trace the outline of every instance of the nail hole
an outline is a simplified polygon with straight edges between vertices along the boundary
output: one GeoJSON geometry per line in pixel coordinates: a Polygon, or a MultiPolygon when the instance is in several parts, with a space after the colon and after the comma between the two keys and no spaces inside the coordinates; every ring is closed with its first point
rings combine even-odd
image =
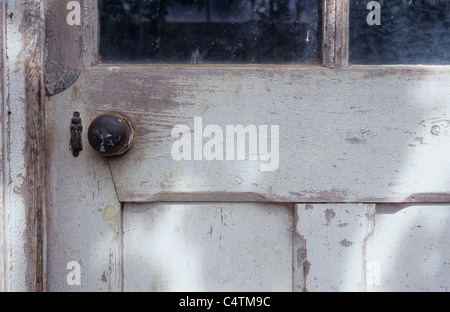
{"type": "Polygon", "coordinates": [[[437,125],[433,125],[435,126],[432,126],[431,130],[431,134],[435,135],[439,135],[440,131],[440,127],[437,125]]]}

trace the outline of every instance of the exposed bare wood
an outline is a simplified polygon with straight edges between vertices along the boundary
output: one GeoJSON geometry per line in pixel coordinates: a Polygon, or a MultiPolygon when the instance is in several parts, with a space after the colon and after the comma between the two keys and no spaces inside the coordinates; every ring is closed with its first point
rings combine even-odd
{"type": "Polygon", "coordinates": [[[28,56],[25,60],[26,108],[26,124],[25,158],[27,169],[27,196],[26,200],[28,221],[27,230],[28,245],[24,247],[28,250],[28,260],[29,264],[28,279],[30,290],[43,291],[44,286],[43,264],[44,214],[45,175],[44,171],[45,153],[44,124],[45,116],[44,101],[43,64],[44,24],[44,1],[29,1],[24,19],[26,33],[25,46],[24,50],[28,56]]]}
{"type": "Polygon", "coordinates": [[[323,65],[327,67],[338,68],[344,68],[348,66],[349,48],[349,0],[324,0],[323,3],[324,10],[323,19],[323,49],[322,53],[323,61],[323,65]]]}
{"type": "Polygon", "coordinates": [[[82,22],[83,32],[83,64],[88,67],[94,65],[98,63],[98,41],[99,35],[98,27],[99,23],[98,10],[97,0],[83,0],[83,18],[82,22]]]}
{"type": "Polygon", "coordinates": [[[46,25],[45,29],[46,37],[45,62],[45,88],[47,96],[50,96],[62,92],[72,85],[79,77],[82,69],[83,36],[81,25],[68,25],[66,19],[68,14],[67,5],[70,0],[46,0],[46,20],[45,18],[46,25]]]}
{"type": "Polygon", "coordinates": [[[423,203],[446,203],[450,202],[450,193],[418,193],[416,194],[412,194],[408,197],[406,201],[408,202],[423,203]]]}
{"type": "Polygon", "coordinates": [[[373,234],[375,225],[375,204],[329,204],[298,204],[295,209],[296,219],[294,238],[294,262],[293,267],[294,291],[365,291],[366,284],[365,277],[367,242],[373,234]],[[330,263],[330,258],[333,264],[330,263]]]}
{"type": "Polygon", "coordinates": [[[31,1],[3,1],[2,16],[3,36],[3,76],[6,81],[3,87],[2,120],[2,188],[3,193],[2,208],[4,214],[5,242],[6,253],[5,258],[5,291],[42,291],[44,287],[44,220],[44,109],[43,59],[44,29],[44,1],[31,1]]]}
{"type": "Polygon", "coordinates": [[[5,200],[4,196],[5,190],[5,165],[4,152],[5,148],[4,144],[4,137],[6,128],[5,123],[7,112],[5,112],[4,91],[4,83],[3,79],[4,75],[3,56],[4,58],[3,41],[3,27],[5,11],[4,12],[3,2],[0,2],[0,49],[1,53],[0,58],[0,104],[1,102],[0,111],[0,127],[1,125],[0,134],[0,161],[1,159],[0,168],[0,292],[4,292],[6,290],[5,277],[6,267],[5,221],[5,200]]]}
{"type": "Polygon", "coordinates": [[[329,67],[334,67],[335,53],[335,30],[336,26],[335,19],[336,19],[335,2],[337,0],[323,0],[323,21],[322,23],[323,27],[322,36],[323,34],[322,51],[322,62],[324,66],[329,67]]]}

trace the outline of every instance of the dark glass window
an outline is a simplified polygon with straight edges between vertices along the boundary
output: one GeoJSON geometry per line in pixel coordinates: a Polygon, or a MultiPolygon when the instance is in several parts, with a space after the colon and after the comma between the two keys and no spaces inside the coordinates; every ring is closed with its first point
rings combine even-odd
{"type": "Polygon", "coordinates": [[[318,61],[320,53],[320,38],[321,0],[99,0],[100,24],[100,57],[103,62],[140,62],[163,63],[305,63],[318,61]]]}
{"type": "MultiPolygon", "coordinates": [[[[450,64],[450,13],[449,0],[383,0],[377,1],[380,5],[380,25],[370,25],[366,18],[373,9],[367,9],[368,0],[350,0],[350,62],[354,64],[450,64]]],[[[371,20],[376,20],[374,15],[371,20]]]]}

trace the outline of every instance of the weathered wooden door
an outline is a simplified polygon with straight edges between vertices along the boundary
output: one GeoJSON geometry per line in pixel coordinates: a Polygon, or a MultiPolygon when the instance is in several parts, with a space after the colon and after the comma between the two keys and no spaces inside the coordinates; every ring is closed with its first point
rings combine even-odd
{"type": "MultiPolygon", "coordinates": [[[[376,206],[386,212],[395,211],[397,203],[440,203],[433,208],[439,213],[443,233],[448,233],[450,150],[449,122],[450,72],[447,67],[348,66],[348,1],[300,1],[301,8],[292,3],[294,38],[303,44],[291,47],[286,42],[266,60],[243,53],[233,27],[248,21],[245,13],[223,17],[214,10],[214,1],[207,1],[190,15],[180,15],[182,6],[162,9],[160,1],[148,1],[149,6],[158,4],[155,14],[167,13],[167,17],[155,19],[155,32],[162,36],[152,42],[141,40],[137,46],[127,36],[117,39],[123,43],[101,41],[111,33],[120,32],[107,19],[131,23],[124,19],[138,1],[119,1],[121,15],[111,16],[95,0],[75,1],[48,1],[47,6],[46,77],[46,286],[49,291],[256,291],[365,290],[388,283],[380,272],[388,272],[389,253],[377,253],[383,247],[375,234],[376,206]],[[127,115],[134,126],[134,141],[129,151],[120,157],[107,158],[98,154],[88,144],[87,131],[94,118],[112,111],[127,115]],[[213,42],[216,46],[227,40],[234,40],[233,57],[216,54],[211,62],[202,47],[174,45],[164,50],[165,40],[177,41],[176,33],[202,30],[210,28],[232,33],[213,42]],[[79,111],[83,128],[81,137],[83,149],[76,158],[69,149],[71,117],[79,111]],[[134,53],[151,53],[162,51],[151,59],[135,59],[134,53]],[[303,51],[299,55],[281,54],[290,49],[303,51]]],[[[153,15],[140,16],[138,10],[130,16],[151,25],[153,15]]],[[[239,13],[261,1],[236,1],[244,5],[239,13]]],[[[267,2],[267,9],[274,13],[283,6],[267,2]]],[[[448,262],[437,269],[439,273],[448,272],[448,262]]],[[[440,277],[439,285],[444,285],[448,278],[440,277]]],[[[430,282],[425,283],[429,289],[438,288],[430,282]]],[[[265,14],[261,5],[256,13],[265,14]]],[[[266,28],[261,36],[274,30],[266,28]]],[[[448,258],[448,245],[443,252],[448,258]]]]}

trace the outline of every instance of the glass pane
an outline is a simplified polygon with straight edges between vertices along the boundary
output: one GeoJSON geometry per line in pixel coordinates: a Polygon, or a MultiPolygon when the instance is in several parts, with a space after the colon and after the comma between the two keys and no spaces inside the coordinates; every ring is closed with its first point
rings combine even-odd
{"type": "Polygon", "coordinates": [[[99,0],[100,22],[100,57],[103,62],[201,63],[306,63],[318,60],[320,52],[320,28],[321,0],[109,0],[99,0]]]}
{"type": "Polygon", "coordinates": [[[379,26],[376,22],[377,9],[373,6],[368,6],[369,0],[350,0],[350,62],[354,64],[450,64],[450,21],[449,0],[388,0],[372,1],[375,6],[379,3],[379,26]]]}

